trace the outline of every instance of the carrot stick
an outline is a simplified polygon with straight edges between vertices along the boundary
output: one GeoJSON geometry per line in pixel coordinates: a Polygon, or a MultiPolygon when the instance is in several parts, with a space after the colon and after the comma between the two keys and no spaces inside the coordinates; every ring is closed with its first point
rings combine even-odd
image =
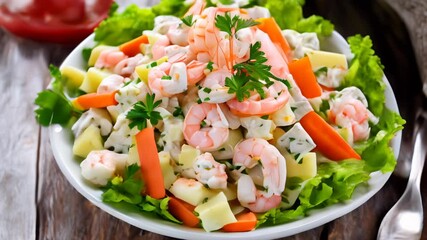
{"type": "Polygon", "coordinates": [[[103,108],[108,106],[115,105],[118,103],[115,99],[115,95],[118,91],[112,91],[114,92],[104,93],[99,94],[97,93],[91,93],[82,95],[74,99],[72,102],[75,107],[81,110],[86,110],[90,108],[103,108]]]}
{"type": "Polygon", "coordinates": [[[223,226],[222,230],[228,232],[241,232],[250,231],[254,229],[257,223],[257,219],[256,215],[252,212],[244,212],[246,213],[241,213],[237,215],[236,216],[237,222],[226,224],[228,225],[223,226]]]}
{"type": "Polygon", "coordinates": [[[140,47],[141,44],[147,44],[148,42],[148,38],[146,35],[142,35],[138,37],[122,44],[119,46],[119,50],[121,51],[128,56],[134,56],[139,53],[141,52],[140,47]]]}
{"type": "Polygon", "coordinates": [[[140,165],[143,179],[145,184],[145,193],[153,198],[160,199],[165,197],[165,193],[164,180],[162,175],[162,171],[156,145],[154,134],[154,127],[147,127],[136,134],[136,144],[140,161],[140,165]]]}
{"type": "Polygon", "coordinates": [[[194,210],[195,206],[193,206],[183,201],[172,196],[169,196],[170,200],[169,201],[168,209],[171,214],[179,220],[183,222],[184,225],[191,227],[195,227],[199,225],[200,221],[200,219],[194,214],[194,210]]]}
{"type": "Polygon", "coordinates": [[[271,18],[261,18],[256,20],[261,23],[260,24],[256,26],[264,32],[268,34],[271,40],[275,43],[282,55],[286,60],[291,61],[292,57],[292,51],[288,43],[284,37],[283,36],[281,32],[280,26],[277,23],[274,18],[270,17],[271,18]]]}
{"type": "Polygon", "coordinates": [[[354,149],[332,128],[326,121],[313,111],[311,111],[301,118],[300,122],[303,127],[311,137],[317,146],[316,145],[317,150],[328,158],[337,161],[351,158],[356,159],[361,159],[360,155],[356,153],[354,149]]]}
{"type": "Polygon", "coordinates": [[[289,70],[299,88],[300,88],[303,95],[308,98],[312,98],[321,96],[322,90],[320,86],[317,81],[315,74],[312,70],[311,65],[309,58],[306,56],[298,60],[290,62],[288,65],[289,70]]]}

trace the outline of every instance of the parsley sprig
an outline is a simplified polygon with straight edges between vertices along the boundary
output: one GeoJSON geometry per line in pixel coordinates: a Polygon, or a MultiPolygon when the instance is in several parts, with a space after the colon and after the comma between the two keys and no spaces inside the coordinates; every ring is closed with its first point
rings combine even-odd
{"type": "Polygon", "coordinates": [[[189,27],[191,27],[194,23],[193,19],[193,15],[190,15],[186,16],[182,18],[181,19],[183,23],[189,27]]]}
{"type": "Polygon", "coordinates": [[[237,100],[241,102],[246,98],[250,97],[251,91],[255,91],[259,94],[261,98],[265,98],[264,87],[270,87],[274,82],[272,79],[282,82],[289,87],[291,87],[287,80],[282,79],[277,77],[271,73],[271,66],[264,63],[267,62],[267,58],[265,57],[265,53],[260,50],[261,44],[260,42],[256,42],[256,43],[250,46],[250,55],[248,60],[244,62],[233,65],[236,72],[231,78],[227,77],[225,81],[225,85],[229,88],[228,93],[235,93],[237,100]]]}
{"type": "MultiPolygon", "coordinates": [[[[228,93],[234,94],[235,92],[237,100],[241,102],[246,98],[250,97],[252,91],[256,91],[262,99],[266,97],[264,90],[264,87],[269,87],[274,83],[273,79],[284,83],[290,88],[290,84],[285,80],[274,76],[271,72],[271,66],[264,64],[269,60],[265,57],[265,53],[260,50],[261,46],[261,42],[256,42],[250,46],[250,55],[247,61],[235,64],[230,67],[231,71],[234,73],[232,77],[227,77],[225,81],[225,86],[229,87],[228,93]]],[[[227,33],[230,37],[229,45],[230,51],[230,59],[233,59],[233,41],[236,32],[242,29],[257,25],[259,23],[251,19],[243,19],[236,15],[232,17],[228,12],[223,15],[217,15],[215,19],[215,25],[219,30],[227,33]]]]}
{"type": "Polygon", "coordinates": [[[127,113],[126,118],[130,120],[129,128],[133,129],[133,127],[137,126],[138,130],[143,130],[141,129],[147,128],[148,121],[150,121],[151,125],[156,125],[162,118],[160,112],[153,110],[161,104],[161,100],[155,101],[155,94],[147,94],[145,103],[141,101],[134,104],[133,108],[127,113]]]}
{"type": "Polygon", "coordinates": [[[224,15],[225,16],[219,15],[217,15],[215,19],[215,26],[220,30],[226,32],[229,36],[233,37],[235,33],[242,29],[257,25],[260,24],[252,19],[243,19],[236,15],[232,17],[230,15],[227,11],[224,15]]]}

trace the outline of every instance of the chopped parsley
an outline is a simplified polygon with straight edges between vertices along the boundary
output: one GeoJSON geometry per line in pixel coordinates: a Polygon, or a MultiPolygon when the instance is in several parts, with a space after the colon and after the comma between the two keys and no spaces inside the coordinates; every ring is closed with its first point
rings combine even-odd
{"type": "Polygon", "coordinates": [[[153,110],[161,104],[160,100],[154,102],[155,94],[147,94],[145,103],[141,101],[135,103],[132,109],[127,113],[126,118],[130,120],[129,128],[133,129],[136,125],[139,130],[141,130],[147,127],[147,121],[149,120],[152,125],[156,125],[162,118],[160,112],[153,110]]]}

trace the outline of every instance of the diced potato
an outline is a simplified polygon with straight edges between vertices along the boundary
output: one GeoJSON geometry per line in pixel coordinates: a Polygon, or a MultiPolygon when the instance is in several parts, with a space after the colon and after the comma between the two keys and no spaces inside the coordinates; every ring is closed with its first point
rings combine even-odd
{"type": "Polygon", "coordinates": [[[271,119],[277,127],[278,126],[288,126],[293,124],[294,122],[295,124],[296,119],[295,115],[292,110],[291,107],[290,103],[284,104],[286,105],[271,115],[271,119]]]}
{"type": "Polygon", "coordinates": [[[91,125],[87,128],[75,139],[73,147],[73,154],[84,158],[92,151],[95,150],[100,150],[104,149],[103,145],[103,141],[100,130],[99,128],[93,125],[91,125]]]}
{"type": "Polygon", "coordinates": [[[280,139],[286,132],[281,128],[277,128],[273,130],[273,139],[269,140],[269,142],[273,145],[277,147],[278,143],[278,139],[280,139]]]}
{"type": "Polygon", "coordinates": [[[229,133],[228,137],[225,143],[220,147],[216,151],[212,152],[212,154],[216,160],[220,160],[229,159],[233,158],[234,151],[234,147],[243,139],[243,135],[241,131],[238,129],[233,129],[235,130],[230,130],[229,133]]]}
{"type": "Polygon", "coordinates": [[[336,53],[330,52],[313,50],[306,53],[309,58],[310,62],[312,66],[313,71],[315,71],[322,67],[334,68],[335,67],[343,67],[344,69],[348,69],[348,66],[346,56],[343,54],[336,53]]]}
{"type": "Polygon", "coordinates": [[[189,145],[184,144],[181,148],[181,152],[179,156],[178,161],[179,165],[184,169],[188,168],[192,168],[195,160],[201,153],[200,150],[193,147],[189,145]]]}
{"type": "Polygon", "coordinates": [[[101,45],[92,49],[91,54],[88,61],[88,65],[91,67],[94,66],[101,52],[108,49],[113,49],[117,48],[117,47],[102,45],[101,45]]]}
{"type": "Polygon", "coordinates": [[[85,77],[86,73],[86,72],[74,67],[70,66],[62,66],[60,70],[62,76],[66,81],[66,83],[67,87],[73,89],[77,89],[82,83],[85,77]]]}
{"type": "Polygon", "coordinates": [[[230,201],[237,199],[237,184],[233,184],[229,183],[225,189],[214,190],[212,191],[219,192],[223,192],[229,202],[230,201]]]}
{"type": "Polygon", "coordinates": [[[143,64],[138,66],[135,69],[135,71],[140,79],[146,84],[148,84],[148,75],[151,69],[149,67],[148,69],[146,64],[143,64]]]}
{"type": "Polygon", "coordinates": [[[81,85],[80,84],[80,89],[86,92],[87,93],[91,93],[96,92],[98,87],[103,79],[109,76],[111,74],[93,67],[91,67],[87,72],[85,77],[81,85]]]}
{"type": "Polygon", "coordinates": [[[287,176],[288,178],[293,177],[298,177],[302,179],[302,180],[306,180],[314,177],[317,173],[317,167],[316,154],[313,152],[309,152],[303,156],[301,163],[297,163],[293,157],[289,154],[285,155],[286,160],[287,176]]]}
{"type": "Polygon", "coordinates": [[[208,232],[220,229],[225,225],[230,223],[237,222],[237,220],[234,215],[232,211],[225,195],[222,191],[216,195],[212,197],[207,201],[197,206],[195,210],[198,214],[198,215],[202,222],[203,228],[208,232]]]}
{"type": "Polygon", "coordinates": [[[182,178],[178,178],[172,185],[168,190],[176,197],[194,206],[195,206],[206,200],[217,193],[207,188],[201,183],[193,179],[182,178]]]}
{"type": "Polygon", "coordinates": [[[172,165],[170,164],[171,162],[171,157],[169,153],[164,151],[162,151],[158,153],[164,181],[164,185],[166,189],[169,189],[170,187],[177,178],[177,177],[174,173],[174,171],[172,165]]]}

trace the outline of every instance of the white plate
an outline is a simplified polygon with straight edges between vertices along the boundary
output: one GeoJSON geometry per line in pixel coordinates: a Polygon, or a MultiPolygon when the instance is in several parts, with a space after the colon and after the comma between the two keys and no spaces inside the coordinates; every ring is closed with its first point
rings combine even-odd
{"type": "MultiPolygon", "coordinates": [[[[110,214],[122,220],[139,228],[160,234],[177,238],[188,239],[203,239],[207,240],[216,239],[243,239],[247,240],[254,239],[270,239],[288,236],[312,229],[331,221],[348,213],[363,204],[382,188],[392,173],[383,174],[376,172],[372,174],[368,187],[360,187],[356,189],[352,199],[344,203],[334,205],[321,209],[309,212],[309,216],[297,221],[275,226],[261,228],[250,232],[234,233],[212,232],[208,233],[201,229],[190,228],[176,224],[145,214],[131,212],[121,209],[116,208],[102,202],[101,197],[102,191],[86,183],[81,176],[79,164],[73,156],[72,151],[72,139],[71,131],[58,125],[54,125],[49,128],[50,139],[55,159],[61,170],[68,180],[80,193],[94,204],[110,214]]],[[[343,53],[350,57],[351,55],[348,44],[343,37],[335,31],[332,36],[322,40],[322,49],[343,53]]],[[[93,34],[79,44],[64,61],[62,65],[72,66],[84,69],[84,65],[81,52],[84,47],[93,47],[93,34]]],[[[398,112],[398,107],[393,92],[387,79],[383,77],[386,84],[386,105],[394,111],[398,112]]],[[[399,132],[391,143],[395,156],[398,156],[401,139],[401,132],[399,132]]]]}

